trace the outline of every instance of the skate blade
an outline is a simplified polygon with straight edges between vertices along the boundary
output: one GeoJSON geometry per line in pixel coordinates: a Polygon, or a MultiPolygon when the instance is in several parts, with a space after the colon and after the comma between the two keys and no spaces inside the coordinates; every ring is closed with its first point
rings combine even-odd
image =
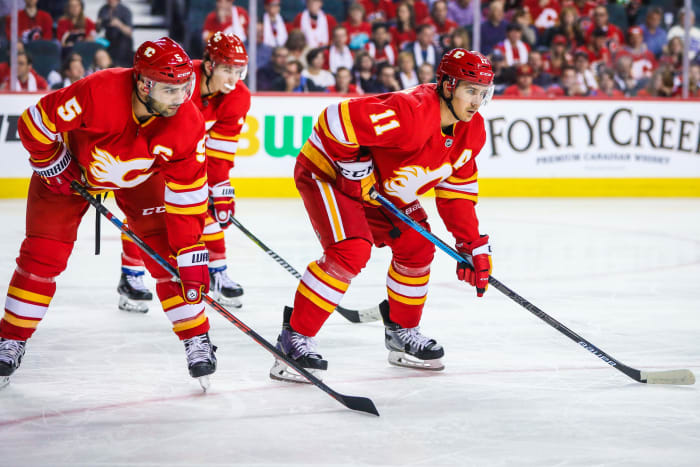
{"type": "Polygon", "coordinates": [[[215,299],[218,303],[227,308],[231,308],[238,309],[242,308],[242,304],[241,300],[237,297],[226,297],[220,294],[216,294],[215,299]]]}
{"type": "Polygon", "coordinates": [[[131,312],[146,313],[148,312],[148,305],[147,301],[128,299],[130,298],[120,295],[119,299],[118,308],[123,311],[131,312]]]}
{"type": "Polygon", "coordinates": [[[10,381],[9,376],[3,376],[1,377],[0,378],[0,389],[1,389],[8,385],[10,381]]]}
{"type": "MultiPolygon", "coordinates": [[[[283,361],[276,359],[269,373],[270,378],[274,380],[288,382],[307,384],[311,383],[283,361]]],[[[321,375],[324,370],[311,369],[307,369],[307,371],[322,381],[321,375]]]]}
{"type": "Polygon", "coordinates": [[[211,385],[210,380],[208,375],[204,376],[202,376],[197,378],[199,383],[202,388],[203,392],[206,393],[210,387],[211,385]]]}
{"type": "Polygon", "coordinates": [[[444,366],[442,363],[441,359],[425,360],[419,359],[403,352],[395,351],[389,351],[388,362],[393,365],[403,367],[418,369],[422,370],[439,371],[444,370],[444,366]]]}

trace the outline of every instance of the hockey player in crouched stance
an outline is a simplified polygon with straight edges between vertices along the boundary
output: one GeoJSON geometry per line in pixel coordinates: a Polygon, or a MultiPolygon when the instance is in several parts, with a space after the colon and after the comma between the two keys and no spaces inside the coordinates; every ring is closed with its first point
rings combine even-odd
{"type": "MultiPolygon", "coordinates": [[[[295,180],[314,229],[324,249],[322,258],[309,264],[296,290],[293,309],[285,307],[282,330],[277,341],[278,348],[312,372],[318,373],[327,369],[327,363],[316,350],[313,338],[342,298],[351,281],[368,262],[372,245],[391,247],[392,258],[386,279],[388,302],[381,310],[385,326],[385,342],[391,364],[421,369],[442,370],[443,346],[420,332],[419,324],[426,298],[434,245],[371,201],[367,194],[372,185],[411,217],[428,228],[427,216],[417,197],[434,188],[439,215],[456,240],[458,250],[472,255],[476,272],[457,266],[457,277],[476,287],[478,297],[482,296],[488,284],[491,264],[488,236],[480,235],[475,209],[478,194],[476,157],[485,143],[484,120],[477,110],[493,96],[493,73],[489,62],[482,54],[456,48],[442,57],[437,74],[437,84],[425,84],[404,91],[347,100],[324,109],[298,157],[295,170],[295,180]]],[[[272,379],[304,381],[282,361],[276,360],[270,372],[272,379]]]]}
{"type": "Polygon", "coordinates": [[[0,323],[0,377],[7,383],[11,374],[20,366],[27,342],[46,313],[56,289],[55,279],[66,267],[81,219],[89,207],[88,202],[71,190],[70,183],[76,180],[93,192],[112,190],[133,231],[163,257],[168,258],[179,268],[180,284],[152,259],[146,257],[146,266],[157,282],[156,290],[174,332],[184,343],[189,373],[205,386],[208,382],[205,377],[216,370],[215,348],[208,337],[209,324],[201,297],[209,290],[208,252],[200,242],[207,208],[208,194],[204,144],[204,119],[190,99],[195,78],[192,62],[182,48],[168,37],[142,43],[137,51],[132,69],[111,69],[97,72],[65,88],[46,95],[24,112],[18,123],[19,136],[30,157],[30,164],[34,171],[28,192],[26,234],[9,287],[3,317],[0,323]]]}
{"type": "MultiPolygon", "coordinates": [[[[204,59],[193,61],[195,72],[195,95],[192,100],[204,117],[207,132],[206,149],[210,203],[210,215],[207,216],[202,239],[210,255],[209,270],[212,296],[221,304],[228,307],[240,308],[243,289],[239,284],[230,279],[227,273],[226,250],[223,230],[229,226],[228,219],[235,212],[234,190],[230,183],[229,172],[233,167],[238,141],[251,101],[250,91],[243,82],[247,70],[248,56],[241,40],[235,35],[218,32],[209,39],[204,52],[204,59]]],[[[148,302],[153,296],[143,283],[144,268],[140,250],[127,236],[122,235],[122,272],[118,288],[120,309],[128,311],[148,312],[148,302]]]]}

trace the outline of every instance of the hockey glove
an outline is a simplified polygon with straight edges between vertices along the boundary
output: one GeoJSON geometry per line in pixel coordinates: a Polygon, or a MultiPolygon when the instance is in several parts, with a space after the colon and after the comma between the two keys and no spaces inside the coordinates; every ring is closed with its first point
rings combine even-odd
{"type": "Polygon", "coordinates": [[[61,146],[61,155],[48,165],[44,166],[38,166],[30,160],[30,164],[32,168],[40,177],[43,183],[54,193],[67,195],[74,194],[70,184],[75,180],[82,184],[85,184],[85,179],[77,162],[71,155],[64,146],[61,146]]]}
{"type": "Polygon", "coordinates": [[[466,262],[458,262],[456,271],[458,279],[467,282],[476,288],[478,298],[482,297],[488,286],[489,277],[492,269],[491,254],[491,248],[488,235],[481,235],[479,239],[466,244],[458,244],[457,248],[460,253],[466,253],[472,256],[472,260],[474,267],[473,271],[466,262]]]}
{"type": "Polygon", "coordinates": [[[197,244],[192,246],[184,248],[178,251],[177,262],[183,294],[185,301],[190,304],[196,304],[202,301],[202,295],[209,291],[209,274],[208,270],[209,254],[204,244],[197,244]]]}
{"type": "Polygon", "coordinates": [[[427,225],[426,222],[428,217],[427,214],[418,200],[416,200],[409,204],[402,207],[401,210],[409,217],[421,224],[425,227],[427,225]]]}
{"type": "Polygon", "coordinates": [[[211,202],[210,207],[214,218],[220,225],[222,229],[226,229],[230,225],[229,218],[235,214],[235,191],[228,179],[209,188],[211,202]]]}

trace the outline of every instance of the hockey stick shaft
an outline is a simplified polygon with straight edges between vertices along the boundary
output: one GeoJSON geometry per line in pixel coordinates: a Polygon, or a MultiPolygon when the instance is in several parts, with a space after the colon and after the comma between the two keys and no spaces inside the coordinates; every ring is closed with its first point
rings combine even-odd
{"type": "MultiPolygon", "coordinates": [[[[312,374],[292,360],[213,299],[208,295],[204,295],[203,300],[217,312],[273,355],[294,369],[311,383],[322,390],[345,406],[351,409],[377,415],[379,414],[374,404],[369,398],[343,395],[332,389],[312,374]]],[[[176,268],[164,259],[131,230],[127,227],[102,204],[97,201],[86,189],[74,180],[70,186],[121,231],[137,244],[140,248],[169,273],[179,281],[179,274],[176,268]]]]}
{"type": "MultiPolygon", "coordinates": [[[[264,243],[237,220],[234,216],[230,216],[229,222],[236,226],[239,230],[270,256],[273,259],[297,279],[299,280],[303,277],[297,270],[264,243]]],[[[354,323],[377,321],[381,318],[378,306],[364,310],[359,310],[348,309],[337,305],[336,310],[345,318],[354,323]]]]}
{"type": "MultiPolygon", "coordinates": [[[[489,284],[555,329],[566,336],[610,366],[620,371],[636,381],[643,383],[666,384],[693,384],[695,380],[694,375],[688,370],[676,370],[653,372],[644,372],[626,365],[622,363],[570,329],[509,288],[492,276],[489,276],[489,284]]],[[[385,208],[450,256],[459,262],[466,264],[473,270],[473,264],[470,256],[464,256],[422,226],[399,209],[387,199],[373,189],[370,193],[371,197],[380,203],[385,208]]]]}

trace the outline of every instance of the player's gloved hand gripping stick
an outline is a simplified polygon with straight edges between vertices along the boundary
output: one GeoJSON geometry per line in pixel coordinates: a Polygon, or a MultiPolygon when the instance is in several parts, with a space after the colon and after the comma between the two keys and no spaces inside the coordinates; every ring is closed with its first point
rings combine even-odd
{"type": "MultiPolygon", "coordinates": [[[[662,371],[642,371],[628,366],[620,362],[568,328],[510,289],[492,276],[489,276],[488,283],[495,288],[555,329],[566,336],[597,357],[612,367],[620,371],[639,383],[658,384],[692,385],[695,381],[695,375],[689,370],[685,369],[662,371]]],[[[370,196],[377,201],[385,208],[457,261],[473,271],[474,265],[471,257],[461,254],[434,235],[399,209],[392,203],[373,188],[370,192],[370,196]]]]}
{"type": "MultiPolygon", "coordinates": [[[[318,387],[345,406],[353,410],[364,412],[378,416],[379,414],[374,404],[369,398],[344,395],[339,393],[328,386],[294,361],[290,359],[283,353],[240,320],[208,295],[204,294],[201,298],[221,315],[273,355],[293,368],[311,383],[318,387]]],[[[176,279],[180,279],[177,269],[159,255],[127,227],[102,204],[97,201],[84,187],[75,181],[69,185],[122,232],[135,242],[143,252],[147,254],[176,279]]]]}

